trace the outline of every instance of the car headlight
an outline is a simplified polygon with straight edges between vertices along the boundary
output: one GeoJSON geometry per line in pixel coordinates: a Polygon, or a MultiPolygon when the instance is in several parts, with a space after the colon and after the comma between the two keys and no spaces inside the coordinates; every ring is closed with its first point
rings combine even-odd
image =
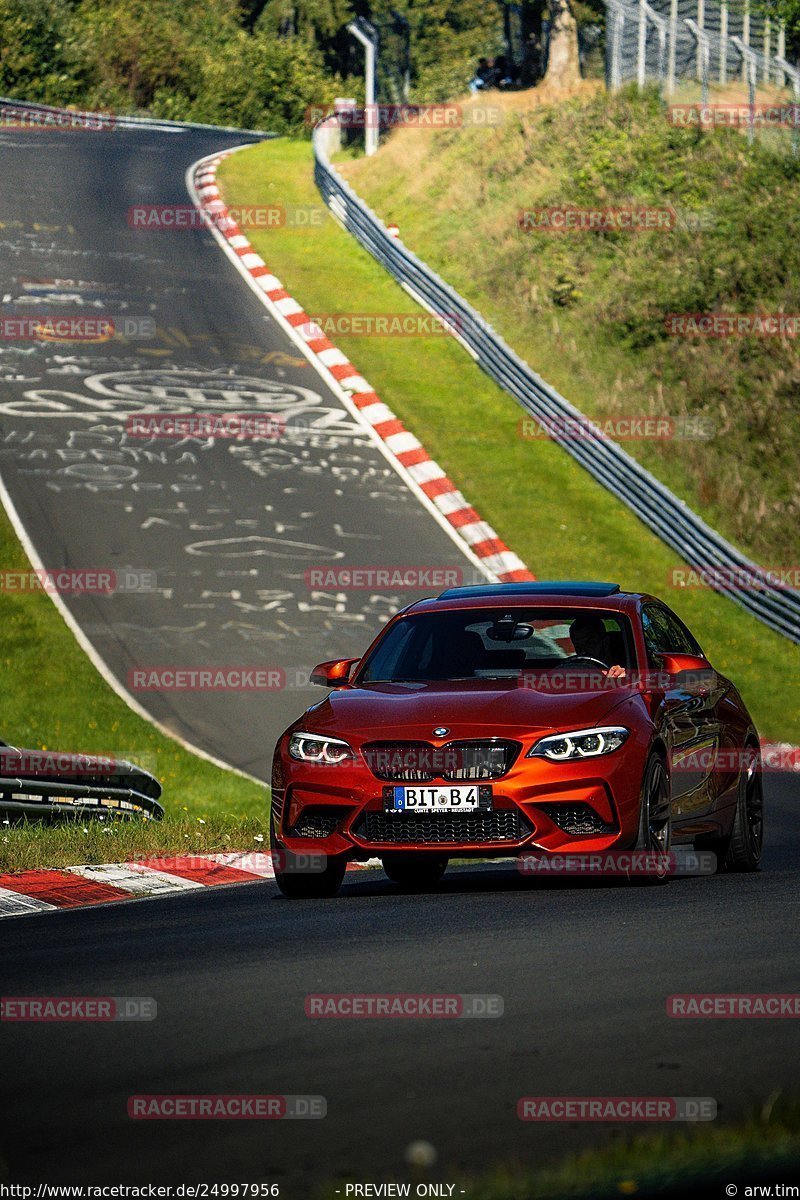
{"type": "Polygon", "coordinates": [[[352,756],[352,750],[348,743],[340,739],[299,731],[291,735],[288,749],[291,757],[299,761],[335,765],[352,756]]]}
{"type": "Polygon", "coordinates": [[[626,727],[603,727],[547,736],[539,740],[530,750],[527,757],[540,756],[553,761],[564,761],[596,757],[608,754],[620,748],[628,737],[629,731],[626,727]]]}

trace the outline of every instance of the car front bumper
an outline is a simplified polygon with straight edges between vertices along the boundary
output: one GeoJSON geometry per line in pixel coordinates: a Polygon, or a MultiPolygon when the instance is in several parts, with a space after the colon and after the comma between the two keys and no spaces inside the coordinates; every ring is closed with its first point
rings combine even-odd
{"type": "Polygon", "coordinates": [[[450,856],[499,857],[535,850],[557,854],[579,851],[589,853],[632,847],[638,830],[642,781],[648,748],[646,741],[632,733],[623,747],[609,755],[564,763],[526,757],[524,748],[506,775],[479,783],[491,786],[491,808],[473,813],[434,812],[419,814],[385,812],[383,794],[388,783],[372,774],[360,757],[334,766],[299,762],[287,755],[288,737],[282,738],[276,750],[273,771],[273,834],[282,848],[296,853],[367,858],[397,851],[446,853],[450,856]]]}

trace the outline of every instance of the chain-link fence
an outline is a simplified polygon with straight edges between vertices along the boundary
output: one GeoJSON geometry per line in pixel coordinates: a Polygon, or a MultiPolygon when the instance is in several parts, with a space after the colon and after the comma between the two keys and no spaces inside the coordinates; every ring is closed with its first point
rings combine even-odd
{"type": "Polygon", "coordinates": [[[632,80],[642,87],[655,81],[666,98],[699,99],[701,106],[715,105],[723,117],[728,107],[729,123],[709,112],[704,121],[745,125],[751,140],[758,128],[791,128],[791,146],[797,152],[800,112],[794,102],[800,99],[800,69],[786,60],[786,35],[783,23],[750,11],[749,3],[739,7],[710,0],[607,0],[606,73],[611,91],[632,80]],[[746,111],[737,115],[737,104],[743,105],[746,111]]]}

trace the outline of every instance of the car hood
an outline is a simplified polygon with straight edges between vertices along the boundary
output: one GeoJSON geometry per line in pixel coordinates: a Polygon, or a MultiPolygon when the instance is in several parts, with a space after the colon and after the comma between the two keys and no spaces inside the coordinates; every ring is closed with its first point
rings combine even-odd
{"type": "Polygon", "coordinates": [[[434,727],[446,726],[449,738],[509,735],[594,726],[601,723],[616,706],[634,694],[634,689],[619,687],[556,693],[522,686],[517,679],[502,680],[471,680],[466,683],[384,683],[334,690],[319,704],[310,709],[296,725],[312,732],[357,736],[363,740],[388,737],[431,738],[434,727]]]}

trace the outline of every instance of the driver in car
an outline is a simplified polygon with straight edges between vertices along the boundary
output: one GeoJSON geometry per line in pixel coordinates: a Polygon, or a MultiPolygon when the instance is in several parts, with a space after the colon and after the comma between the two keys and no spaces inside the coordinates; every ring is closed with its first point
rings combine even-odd
{"type": "Polygon", "coordinates": [[[605,675],[610,678],[620,678],[626,675],[626,669],[619,664],[611,662],[614,656],[610,637],[601,618],[593,614],[586,614],[576,618],[570,626],[570,637],[575,653],[579,657],[586,657],[598,660],[605,665],[605,675]]]}

